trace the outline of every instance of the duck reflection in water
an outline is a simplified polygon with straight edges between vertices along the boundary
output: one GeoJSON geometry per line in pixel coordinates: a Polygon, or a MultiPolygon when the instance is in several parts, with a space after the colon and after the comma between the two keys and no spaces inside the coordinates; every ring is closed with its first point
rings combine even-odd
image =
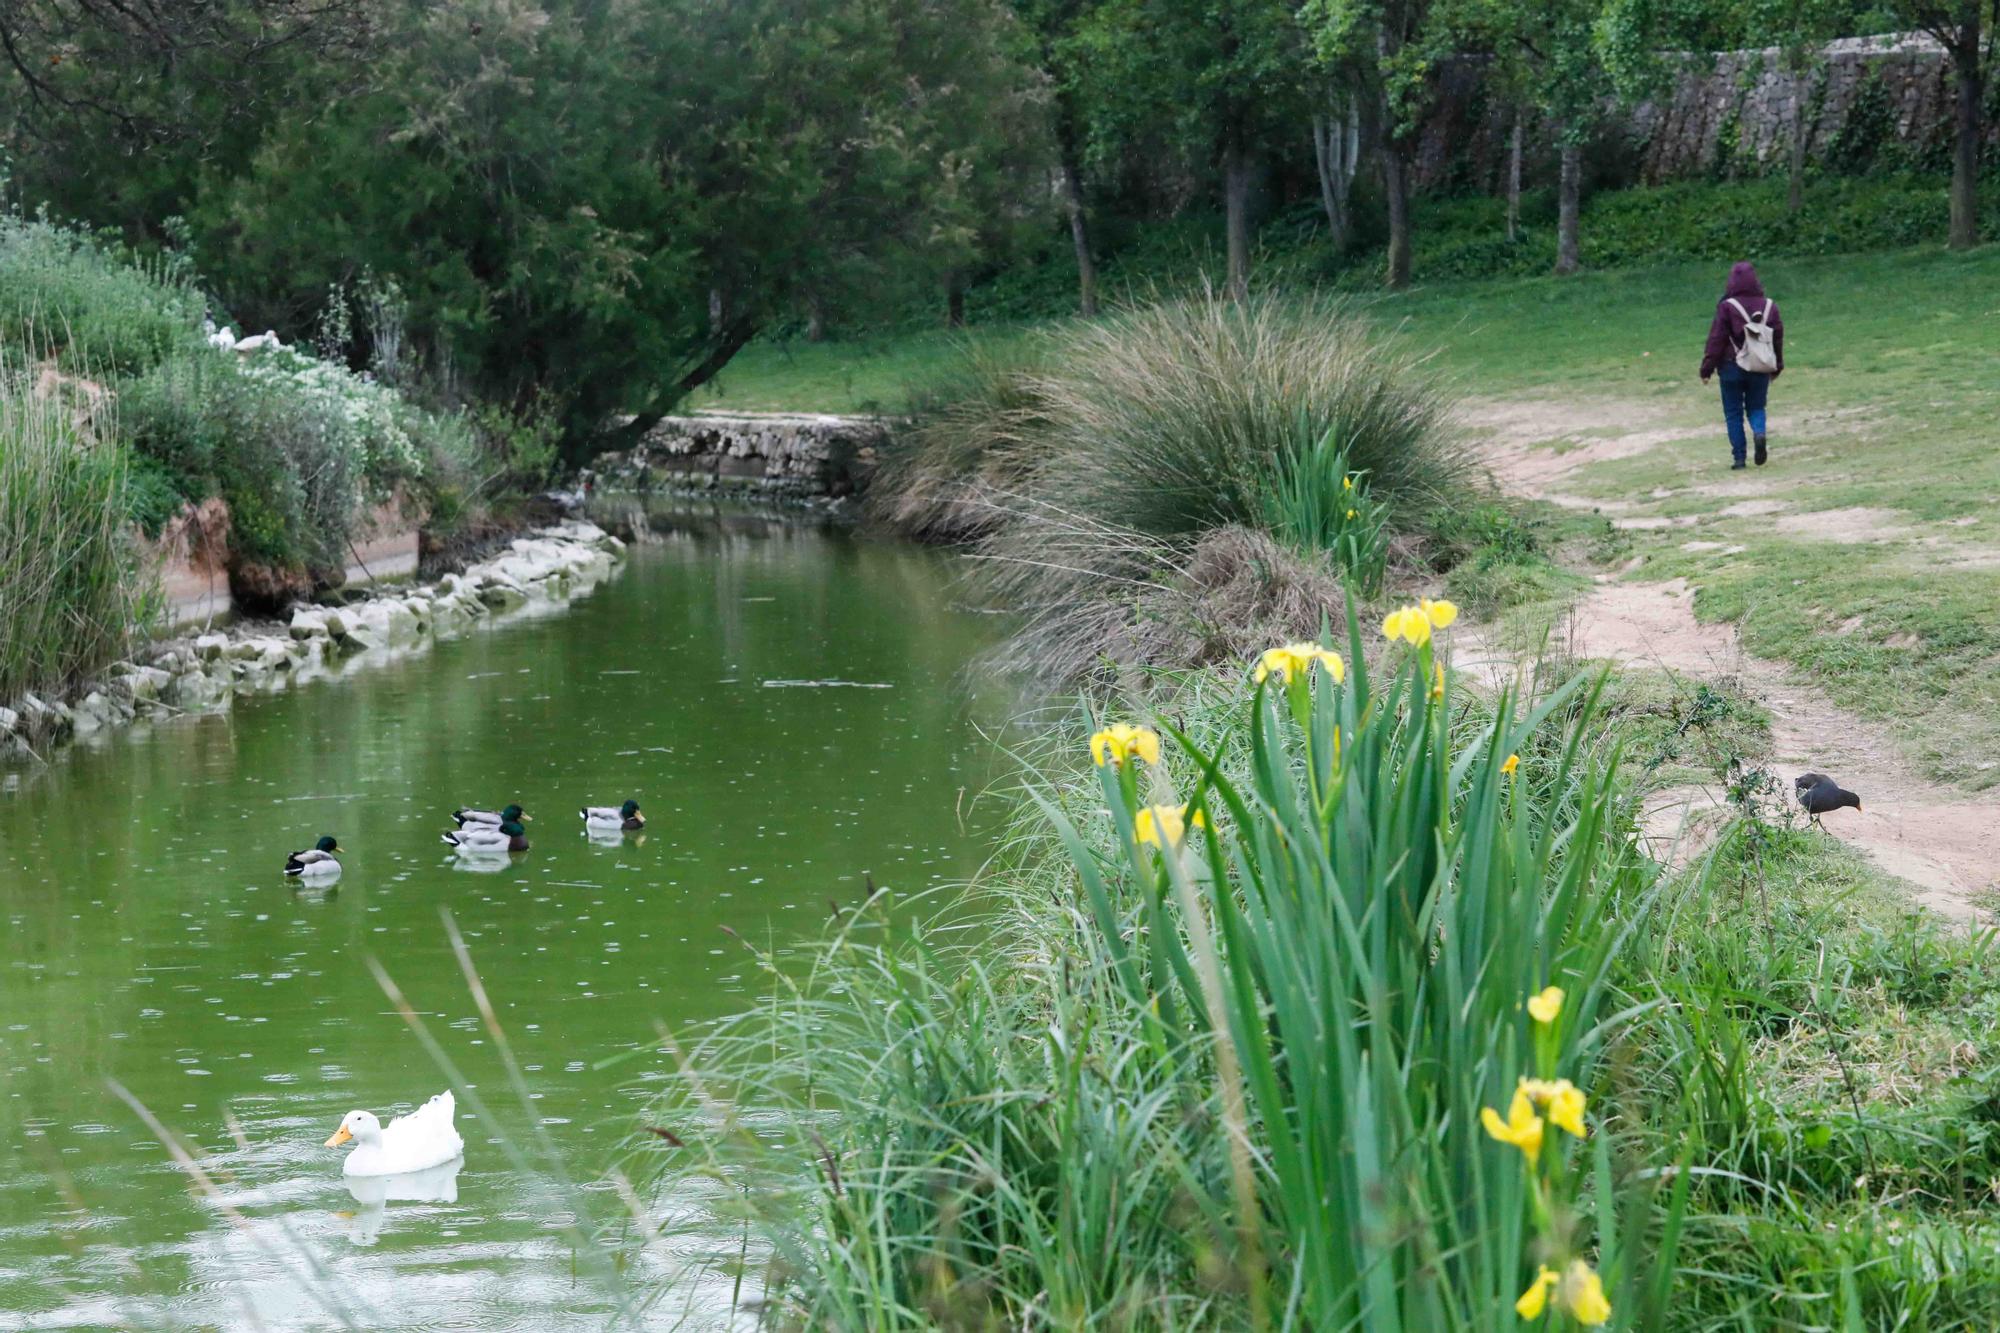
{"type": "Polygon", "coordinates": [[[457,1197],[457,1178],[465,1162],[461,1156],[437,1166],[414,1172],[376,1176],[351,1176],[345,1178],[347,1187],[358,1207],[346,1216],[350,1221],[349,1235],[354,1245],[369,1246],[377,1243],[385,1222],[388,1202],[456,1203],[457,1197]]]}

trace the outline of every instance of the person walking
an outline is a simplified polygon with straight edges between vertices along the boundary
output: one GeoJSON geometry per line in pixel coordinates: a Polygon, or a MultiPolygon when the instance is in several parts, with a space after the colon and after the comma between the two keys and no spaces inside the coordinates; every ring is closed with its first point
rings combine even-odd
{"type": "Polygon", "coordinates": [[[1756,464],[1762,467],[1768,458],[1766,409],[1769,386],[1783,371],[1783,326],[1776,304],[1767,297],[1751,262],[1738,262],[1732,267],[1710,329],[1700,369],[1703,384],[1718,373],[1725,425],[1732,451],[1732,471],[1746,467],[1746,415],[1756,464]]]}

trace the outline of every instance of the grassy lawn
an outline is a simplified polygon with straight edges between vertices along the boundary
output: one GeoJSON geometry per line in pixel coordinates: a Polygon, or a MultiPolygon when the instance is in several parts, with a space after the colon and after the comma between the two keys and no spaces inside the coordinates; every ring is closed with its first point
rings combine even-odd
{"type": "MultiPolygon", "coordinates": [[[[1993,429],[2000,406],[2000,246],[1961,255],[1937,250],[1771,262],[1761,272],[1786,315],[1788,370],[1772,390],[1773,466],[1731,474],[1713,385],[1700,385],[1695,372],[1724,265],[1675,265],[1581,276],[1442,284],[1366,299],[1369,309],[1436,353],[1437,365],[1468,397],[1534,405],[1531,424],[1510,429],[1578,464],[1559,483],[1567,503],[1598,503],[1626,529],[1615,553],[1619,564],[1640,557],[1627,578],[1687,577],[1698,587],[1697,614],[1736,623],[1752,652],[1797,664],[1821,683],[1836,703],[1888,725],[1930,776],[1978,790],[2000,781],[2000,455],[1993,429]],[[1645,431],[1644,447],[1590,451],[1645,431]]],[[[857,341],[752,346],[697,405],[712,410],[896,411],[970,339],[995,348],[1031,335],[1020,325],[857,341]]]]}

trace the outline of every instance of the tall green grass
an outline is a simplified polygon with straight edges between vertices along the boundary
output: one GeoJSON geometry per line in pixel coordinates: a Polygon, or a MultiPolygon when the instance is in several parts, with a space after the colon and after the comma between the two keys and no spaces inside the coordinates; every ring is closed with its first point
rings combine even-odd
{"type": "Polygon", "coordinates": [[[1009,921],[997,937],[960,945],[938,931],[880,943],[884,915],[856,912],[805,977],[772,963],[771,1003],[695,1046],[657,1121],[690,1145],[683,1166],[731,1180],[761,1214],[774,1249],[774,1293],[803,1327],[1506,1329],[1538,1265],[1588,1259],[1603,1274],[1619,1328],[1659,1317],[1672,1267],[1676,1210],[1624,1159],[1633,1131],[1595,1106],[1588,1141],[1549,1131],[1538,1178],[1480,1127],[1482,1108],[1506,1108],[1520,1076],[1560,1074],[1595,1095],[1630,1011],[1611,986],[1614,953],[1651,904],[1652,878],[1625,838],[1612,771],[1593,760],[1585,726],[1552,727],[1580,685],[1521,718],[1508,705],[1474,720],[1452,690],[1434,698],[1427,652],[1371,679],[1353,634],[1350,677],[1251,688],[1200,683],[1180,702],[1162,766],[1133,761],[1041,790],[1009,921]],[[1142,837],[1180,808],[1206,824],[1176,849],[1142,837]],[[1568,993],[1558,1022],[1544,1027],[1522,1010],[1525,997],[1553,983],[1568,993]]]}
{"type": "Polygon", "coordinates": [[[1338,581],[1343,572],[1374,589],[1385,566],[1389,530],[1415,531],[1464,499],[1474,482],[1470,456],[1445,427],[1450,401],[1419,358],[1338,302],[1309,297],[1236,303],[1205,293],[1063,328],[1001,360],[972,358],[953,395],[941,394],[892,456],[875,488],[875,513],[908,534],[973,539],[985,590],[995,604],[1024,614],[1002,661],[1057,683],[1103,674],[1106,662],[1179,668],[1242,653],[1261,641],[1305,637],[1342,612],[1338,581]],[[1348,472],[1367,480],[1367,522],[1346,528],[1348,472]],[[1346,471],[1327,473],[1329,456],[1346,471]]]}
{"type": "Polygon", "coordinates": [[[30,373],[0,357],[0,701],[28,691],[58,691],[121,655],[139,624],[144,604],[135,557],[124,522],[127,510],[125,466],[116,446],[79,427],[63,394],[38,391],[30,373]]]}

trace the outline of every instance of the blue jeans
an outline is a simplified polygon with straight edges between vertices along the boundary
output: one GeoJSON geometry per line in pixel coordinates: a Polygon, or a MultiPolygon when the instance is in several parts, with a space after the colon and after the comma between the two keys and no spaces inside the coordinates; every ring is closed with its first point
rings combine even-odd
{"type": "Polygon", "coordinates": [[[1718,369],[1722,406],[1734,464],[1746,462],[1746,437],[1743,418],[1748,415],[1751,435],[1760,436],[1766,435],[1766,403],[1771,376],[1745,371],[1733,362],[1725,362],[1718,369]]]}

